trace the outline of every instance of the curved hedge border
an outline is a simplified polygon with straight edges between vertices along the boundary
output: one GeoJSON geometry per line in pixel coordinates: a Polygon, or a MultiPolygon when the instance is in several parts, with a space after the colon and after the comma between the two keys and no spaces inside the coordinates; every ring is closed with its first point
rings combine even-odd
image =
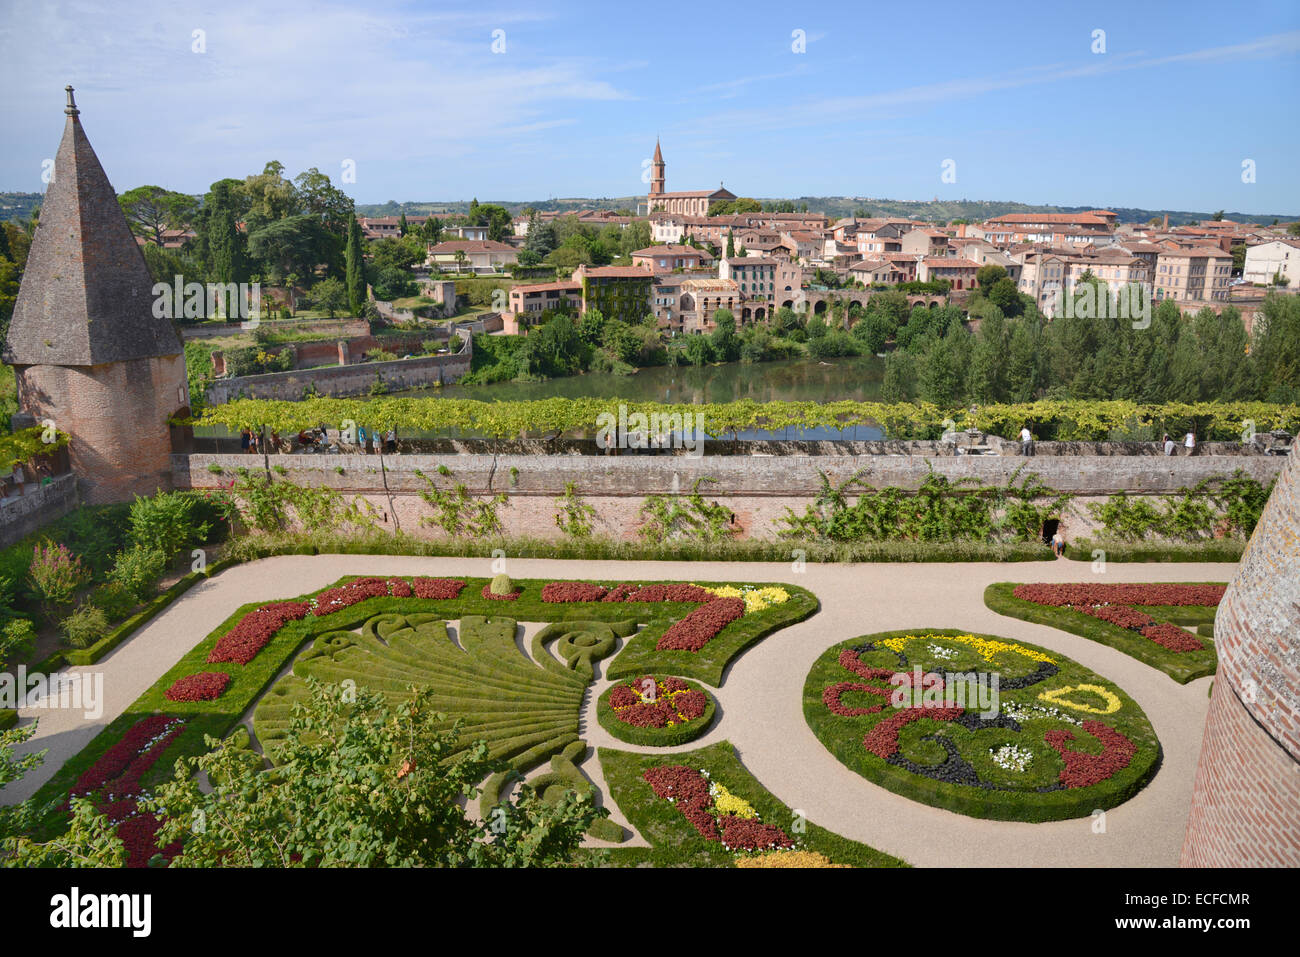
{"type": "MultiPolygon", "coordinates": [[[[1053,627],[1106,645],[1163,672],[1180,684],[1214,674],[1217,664],[1217,654],[1212,644],[1200,651],[1173,652],[1136,632],[1069,608],[1041,605],[1014,597],[1015,582],[999,582],[988,585],[984,594],[984,603],[992,610],[1003,615],[1053,627]]],[[[1181,625],[1203,625],[1201,606],[1183,608],[1150,609],[1153,618],[1181,625]]],[[[1199,634],[1203,639],[1211,638],[1206,634],[1199,634]]]]}
{"type": "Polygon", "coordinates": [[[635,866],[646,863],[661,867],[699,866],[712,867],[734,867],[737,856],[723,848],[719,842],[705,840],[673,804],[658,797],[642,775],[650,768],[678,764],[705,770],[736,795],[751,803],[763,821],[780,827],[796,840],[798,848],[818,852],[836,863],[860,867],[907,867],[906,862],[864,844],[843,837],[806,820],[774,797],[740,762],[731,743],[724,741],[687,753],[637,753],[601,748],[597,752],[610,797],[628,821],[651,846],[611,849],[610,862],[616,866],[635,866]]]}
{"type": "MultiPolygon", "coordinates": [[[[996,790],[938,780],[888,762],[866,748],[863,737],[882,721],[863,720],[864,715],[844,716],[831,713],[824,697],[826,688],[855,678],[838,660],[841,652],[896,637],[932,635],[936,637],[970,635],[973,639],[1007,643],[1008,639],[947,629],[922,628],[861,636],[828,648],[813,664],[804,687],[803,703],[805,719],[822,744],[846,767],[873,783],[915,801],[977,818],[1031,822],[1060,820],[1087,816],[1097,809],[1110,809],[1133,797],[1154,776],[1160,762],[1162,748],[1143,710],[1119,687],[1064,656],[1024,642],[1012,643],[1050,659],[1060,670],[1020,692],[1002,689],[999,702],[1005,706],[1010,695],[1017,695],[1013,702],[1051,707],[1049,703],[1037,701],[1037,692],[1082,683],[1102,686],[1120,702],[1119,711],[1105,717],[1105,724],[1122,733],[1137,749],[1128,764],[1101,782],[1083,787],[1049,791],[996,790]]],[[[1096,753],[1098,743],[1087,731],[1074,727],[1070,751],[1096,753]]],[[[914,756],[927,747],[937,759],[926,766],[937,767],[948,762],[944,749],[932,741],[913,740],[909,747],[914,756]]],[[[1082,721],[1093,720],[1091,714],[1058,709],[1082,721]]],[[[915,724],[903,727],[901,737],[913,737],[915,724]]],[[[882,711],[882,715],[892,712],[887,691],[882,711]]],[[[1035,721],[1035,734],[1050,720],[1035,721]]],[[[965,672],[973,669],[954,664],[952,669],[965,672]]],[[[983,728],[970,735],[990,735],[983,728]]],[[[875,666],[894,668],[893,662],[875,666]]]]}
{"type": "MultiPolygon", "coordinates": [[[[689,690],[699,691],[705,696],[706,702],[705,710],[701,717],[669,727],[658,728],[634,726],[621,721],[608,700],[615,688],[625,686],[634,686],[635,678],[631,683],[622,681],[611,685],[597,700],[597,718],[599,725],[617,739],[633,745],[667,747],[682,745],[705,734],[712,725],[716,716],[716,701],[713,695],[697,683],[682,678],[689,690]]],[[[653,675],[658,680],[665,676],[653,675]]]]}

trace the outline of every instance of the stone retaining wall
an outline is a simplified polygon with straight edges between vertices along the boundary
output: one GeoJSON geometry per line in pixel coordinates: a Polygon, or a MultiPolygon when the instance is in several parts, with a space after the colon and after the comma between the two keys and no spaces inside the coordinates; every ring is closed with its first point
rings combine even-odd
{"type": "Polygon", "coordinates": [[[29,486],[24,495],[0,503],[0,547],[7,547],[72,510],[78,504],[77,477],[69,473],[55,477],[47,484],[29,486]]]}

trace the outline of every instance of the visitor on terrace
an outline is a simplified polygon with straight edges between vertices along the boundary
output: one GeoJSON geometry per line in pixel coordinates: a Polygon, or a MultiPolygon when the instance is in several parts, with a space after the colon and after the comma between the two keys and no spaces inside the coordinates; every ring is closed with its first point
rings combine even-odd
{"type": "Polygon", "coordinates": [[[1065,541],[1059,527],[1053,536],[1052,541],[1052,549],[1057,558],[1064,556],[1065,548],[1065,541]]]}
{"type": "Polygon", "coordinates": [[[1020,440],[1022,448],[1022,453],[1025,457],[1034,455],[1034,448],[1033,437],[1027,425],[1023,425],[1020,434],[1020,440]]]}

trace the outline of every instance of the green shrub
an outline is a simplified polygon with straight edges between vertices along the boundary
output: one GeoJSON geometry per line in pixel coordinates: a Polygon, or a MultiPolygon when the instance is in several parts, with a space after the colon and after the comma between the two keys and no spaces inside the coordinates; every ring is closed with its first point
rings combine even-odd
{"type": "Polygon", "coordinates": [[[159,492],[152,497],[146,498],[137,496],[130,509],[130,521],[131,537],[134,544],[162,552],[168,562],[183,549],[206,540],[209,528],[207,523],[195,521],[194,509],[195,497],[181,492],[159,492]]]}
{"type": "Polygon", "coordinates": [[[166,568],[167,559],[161,550],[138,545],[119,553],[109,576],[109,582],[118,586],[139,601],[148,600],[154,593],[157,582],[166,568]]]}
{"type": "Polygon", "coordinates": [[[12,661],[23,661],[31,655],[35,647],[36,631],[33,623],[29,618],[11,618],[0,630],[0,668],[12,661]]]}
{"type": "Polygon", "coordinates": [[[93,604],[103,610],[109,621],[119,621],[125,619],[134,609],[139,602],[136,595],[132,591],[120,584],[114,582],[100,587],[91,595],[90,600],[93,604]]]}
{"type": "Polygon", "coordinates": [[[103,638],[108,630],[109,625],[107,617],[102,609],[89,603],[80,607],[61,622],[60,627],[69,646],[76,648],[86,648],[103,638]]]}
{"type": "Polygon", "coordinates": [[[505,574],[497,574],[492,579],[489,588],[490,594],[501,596],[513,594],[516,589],[510,577],[505,574]]]}

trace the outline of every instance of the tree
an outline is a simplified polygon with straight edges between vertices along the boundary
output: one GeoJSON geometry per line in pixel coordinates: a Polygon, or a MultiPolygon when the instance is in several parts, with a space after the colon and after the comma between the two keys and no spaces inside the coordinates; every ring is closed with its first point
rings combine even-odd
{"type": "Polygon", "coordinates": [[[158,186],[146,185],[131,190],[119,196],[119,203],[133,233],[151,240],[158,246],[163,246],[165,229],[182,229],[191,224],[199,207],[197,199],[186,194],[170,191],[158,186]]]}
{"type": "Polygon", "coordinates": [[[1300,236],[1300,221],[1293,221],[1287,225],[1287,233],[1292,236],[1300,236]]]}
{"type": "Polygon", "coordinates": [[[284,177],[284,166],[280,162],[273,160],[266,163],[262,173],[245,177],[239,190],[248,200],[247,218],[258,227],[301,213],[301,199],[293,182],[284,177]]]}
{"type": "Polygon", "coordinates": [[[442,221],[438,217],[430,216],[421,227],[419,236],[429,244],[434,245],[438,244],[441,240],[443,234],[444,228],[442,221]]]}
{"type": "Polygon", "coordinates": [[[1211,221],[1223,221],[1225,217],[1225,210],[1221,209],[1214,214],[1211,221]]]}
{"type": "Polygon", "coordinates": [[[726,258],[730,259],[736,256],[736,254],[733,231],[729,229],[727,233],[726,244],[726,258]]]}
{"type": "Polygon", "coordinates": [[[214,183],[205,198],[204,206],[198,224],[199,254],[207,264],[210,281],[225,283],[247,281],[248,271],[246,237],[237,229],[237,221],[247,209],[247,200],[241,192],[241,184],[238,180],[226,179],[214,183]]]}
{"type": "Polygon", "coordinates": [[[311,290],[311,296],[316,308],[325,310],[329,318],[333,318],[336,312],[343,310],[349,303],[348,291],[344,283],[335,278],[327,278],[316,283],[311,290]]]}
{"type": "Polygon", "coordinates": [[[316,217],[321,226],[342,239],[347,228],[348,216],[354,213],[354,204],[352,199],[332,185],[329,177],[313,167],[294,179],[303,213],[316,217]]]}
{"type": "Polygon", "coordinates": [[[350,214],[345,252],[347,298],[352,315],[359,315],[365,296],[365,276],[360,227],[354,214],[350,214]]]}
{"type": "Polygon", "coordinates": [[[1004,267],[996,264],[986,264],[979,269],[976,274],[976,278],[979,288],[987,290],[991,287],[999,280],[1007,277],[1007,273],[1004,267]]]}
{"type": "Polygon", "coordinates": [[[736,331],[736,321],[730,309],[720,308],[714,312],[713,319],[715,327],[710,336],[710,343],[713,351],[718,361],[734,361],[738,355],[740,346],[736,331]]]}
{"type": "Polygon", "coordinates": [[[571,790],[553,804],[526,785],[482,822],[472,820],[457,802],[478,797],[478,783],[501,766],[488,760],[484,742],[461,747],[458,723],[448,728],[445,717],[431,708],[432,690],[411,688],[411,698],[393,708],[381,694],[358,688],[352,703],[339,687],[312,681],[308,700],[296,708],[286,736],[276,752],[276,771],[264,772],[260,758],[231,740],[208,739],[209,753],[179,761],[175,779],[162,785],[144,806],[161,816],[159,844],[184,839],[172,867],[555,867],[604,862],[600,855],[575,857],[586,829],[607,811],[596,809],[589,797],[571,790]],[[194,772],[205,771],[214,788],[205,794],[194,772]]]}
{"type": "Polygon", "coordinates": [[[404,237],[408,234],[408,225],[406,216],[403,211],[399,219],[399,234],[404,237]]]}
{"type": "Polygon", "coordinates": [[[318,264],[330,262],[333,256],[333,242],[316,215],[310,214],[301,214],[271,223],[250,235],[248,242],[249,253],[265,266],[266,270],[283,277],[295,272],[305,276],[313,276],[318,264]]]}

